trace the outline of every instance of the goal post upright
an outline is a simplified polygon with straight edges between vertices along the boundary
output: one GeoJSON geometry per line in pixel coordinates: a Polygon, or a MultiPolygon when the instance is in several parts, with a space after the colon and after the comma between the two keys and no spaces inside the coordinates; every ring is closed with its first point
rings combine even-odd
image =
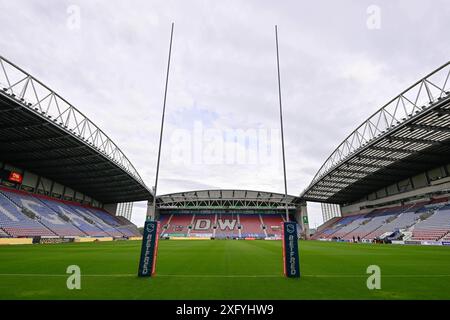
{"type": "Polygon", "coordinates": [[[298,249],[298,240],[297,225],[295,221],[290,222],[289,215],[288,195],[287,186],[287,181],[284,136],[283,115],[282,102],[281,85],[280,64],[278,38],[278,28],[275,24],[276,59],[277,67],[278,89],[278,94],[279,110],[281,134],[282,152],[283,167],[284,187],[284,197],[286,221],[282,223],[282,243],[283,271],[285,276],[291,278],[299,278],[300,276],[299,258],[298,249]]]}
{"type": "Polygon", "coordinates": [[[284,132],[283,119],[282,101],[281,86],[281,80],[280,69],[279,56],[278,33],[278,28],[276,24],[275,26],[276,53],[278,86],[279,113],[280,119],[281,136],[282,150],[283,171],[284,181],[285,208],[286,221],[289,222],[289,214],[287,196],[288,198],[287,185],[286,165],[285,156],[284,132]]]}
{"type": "MultiPolygon", "coordinates": [[[[155,178],[155,182],[153,188],[153,193],[154,197],[152,205],[152,217],[150,217],[151,220],[155,220],[156,216],[156,204],[157,192],[159,173],[161,153],[162,143],[164,128],[166,105],[168,88],[170,67],[171,59],[173,38],[174,26],[174,21],[171,25],[171,30],[169,48],[167,66],[165,82],[165,85],[162,114],[160,130],[159,143],[158,149],[156,171],[155,178]]],[[[147,220],[149,217],[147,215],[147,220]]]]}
{"type": "Polygon", "coordinates": [[[139,265],[138,272],[138,277],[150,277],[154,275],[156,271],[156,264],[158,248],[158,244],[160,229],[160,225],[156,218],[156,207],[157,191],[159,172],[164,125],[166,106],[168,88],[170,67],[172,48],[174,25],[172,21],[167,67],[165,82],[165,86],[161,122],[157,160],[155,182],[153,189],[153,201],[150,208],[148,203],[143,235],[139,265]]]}

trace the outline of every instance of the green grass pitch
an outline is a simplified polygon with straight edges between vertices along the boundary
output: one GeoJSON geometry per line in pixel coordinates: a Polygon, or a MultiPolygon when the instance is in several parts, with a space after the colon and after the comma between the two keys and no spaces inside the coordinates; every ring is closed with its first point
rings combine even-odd
{"type": "Polygon", "coordinates": [[[199,241],[160,241],[156,276],[152,278],[140,278],[136,277],[140,248],[140,241],[46,245],[0,246],[0,299],[450,299],[450,247],[355,244],[304,241],[300,242],[301,279],[288,279],[282,276],[281,241],[235,241],[231,240],[199,241]],[[79,265],[82,275],[81,290],[68,290],[66,286],[66,268],[70,265],[79,265]],[[378,265],[381,269],[381,290],[369,290],[366,285],[367,276],[366,269],[369,265],[378,265]]]}

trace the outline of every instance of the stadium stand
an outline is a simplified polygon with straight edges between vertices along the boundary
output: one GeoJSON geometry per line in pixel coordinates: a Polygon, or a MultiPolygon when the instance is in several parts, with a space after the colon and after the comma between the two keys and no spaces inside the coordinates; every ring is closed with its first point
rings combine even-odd
{"type": "Polygon", "coordinates": [[[327,228],[316,234],[314,236],[312,239],[315,240],[320,238],[323,239],[329,239],[336,235],[335,234],[335,233],[345,226],[349,224],[360,217],[360,215],[354,215],[352,216],[341,218],[338,220],[333,224],[327,228]]]}
{"type": "Polygon", "coordinates": [[[140,233],[130,229],[125,225],[118,220],[117,217],[115,217],[104,211],[96,208],[88,208],[86,207],[85,209],[90,212],[96,217],[101,220],[96,220],[99,221],[103,221],[107,226],[108,224],[118,231],[123,235],[128,236],[136,236],[140,235],[140,233]]]}
{"type": "Polygon", "coordinates": [[[395,219],[391,220],[384,224],[379,228],[375,230],[371,233],[365,236],[365,238],[370,240],[375,239],[387,233],[392,233],[398,230],[406,229],[414,225],[420,217],[420,212],[417,212],[418,209],[423,206],[423,203],[418,205],[410,206],[400,213],[395,219]]]}
{"type": "Polygon", "coordinates": [[[62,202],[53,201],[48,199],[39,199],[40,201],[52,210],[56,212],[61,219],[68,219],[76,227],[82,231],[88,236],[99,237],[110,236],[106,233],[98,227],[96,225],[94,221],[88,217],[76,212],[72,210],[69,206],[62,202]]]}
{"type": "Polygon", "coordinates": [[[13,237],[42,236],[55,236],[55,234],[47,228],[42,225],[38,220],[29,217],[23,213],[21,208],[20,208],[7,198],[7,197],[0,193],[0,228],[2,228],[4,232],[13,237]]]}
{"type": "Polygon", "coordinates": [[[122,216],[114,216],[114,218],[116,218],[122,226],[120,228],[119,226],[120,230],[125,229],[127,229],[132,235],[133,236],[140,236],[141,234],[139,230],[131,221],[126,218],[122,216]]]}
{"type": "Polygon", "coordinates": [[[118,230],[101,219],[93,213],[86,207],[78,205],[72,204],[69,205],[72,210],[76,212],[80,215],[85,217],[93,221],[94,221],[98,228],[99,228],[109,235],[115,237],[119,237],[119,238],[124,236],[124,234],[119,231],[118,230]]]}
{"type": "Polygon", "coordinates": [[[183,237],[223,239],[266,239],[271,240],[280,238],[282,233],[281,226],[285,216],[287,207],[290,221],[297,221],[300,226],[297,230],[305,240],[307,233],[307,227],[301,226],[303,220],[307,221],[306,216],[301,217],[306,214],[306,203],[294,196],[270,192],[251,190],[229,189],[212,189],[208,190],[195,190],[157,196],[156,207],[159,213],[159,220],[162,227],[161,236],[166,237],[183,237]]]}
{"type": "Polygon", "coordinates": [[[446,205],[441,208],[431,209],[433,214],[424,220],[417,223],[414,228],[412,240],[429,240],[436,241],[445,236],[450,232],[450,206],[446,205]]]}
{"type": "Polygon", "coordinates": [[[280,237],[281,235],[281,223],[284,221],[281,215],[277,214],[273,215],[271,214],[267,214],[265,215],[260,215],[263,222],[263,226],[265,226],[265,230],[268,237],[272,237],[275,236],[280,237]]]}
{"type": "MultiPolygon", "coordinates": [[[[0,154],[0,227],[2,233],[12,237],[76,237],[107,238],[114,237],[121,238],[139,236],[139,231],[130,221],[118,218],[113,214],[125,214],[119,204],[140,201],[153,201],[153,195],[134,167],[120,149],[108,136],[80,111],[42,82],[0,55],[0,123],[2,146],[0,154]]],[[[54,243],[59,240],[53,239],[46,243],[54,243]]],[[[67,243],[72,239],[61,239],[67,243]]]]}
{"type": "Polygon", "coordinates": [[[162,228],[165,229],[167,228],[170,222],[173,215],[171,214],[165,215],[167,214],[164,214],[160,216],[160,223],[162,228]]]}
{"type": "Polygon", "coordinates": [[[200,235],[198,236],[206,235],[210,235],[212,236],[214,232],[213,226],[215,225],[216,217],[215,213],[212,215],[210,214],[207,215],[205,214],[198,215],[197,213],[194,217],[191,230],[190,231],[190,236],[200,235]]]}
{"type": "Polygon", "coordinates": [[[77,203],[55,199],[46,196],[26,193],[22,191],[12,190],[2,187],[0,189],[0,227],[6,236],[17,237],[33,237],[37,236],[48,237],[112,237],[119,238],[140,236],[140,233],[136,226],[124,217],[115,217],[100,209],[81,205],[77,203]]]}
{"type": "Polygon", "coordinates": [[[258,238],[273,237],[277,238],[281,237],[281,224],[284,220],[280,214],[227,214],[219,212],[212,214],[160,214],[160,222],[162,227],[161,236],[178,236],[201,237],[209,236],[220,239],[229,238],[258,238]]]}
{"type": "Polygon", "coordinates": [[[261,222],[260,217],[259,215],[254,215],[240,214],[239,217],[239,221],[241,228],[241,236],[244,237],[257,237],[261,238],[266,236],[265,235],[261,222]]]}
{"type": "Polygon", "coordinates": [[[220,239],[222,238],[226,238],[239,237],[240,233],[238,227],[238,215],[232,214],[228,214],[218,213],[217,216],[217,227],[215,231],[215,237],[220,239]]]}
{"type": "Polygon", "coordinates": [[[340,207],[337,216],[345,217],[328,224],[327,210],[323,210],[324,224],[318,227],[318,232],[313,235],[313,239],[349,241],[358,236],[364,241],[394,241],[398,244],[414,244],[441,245],[441,240],[450,238],[450,209],[442,205],[448,201],[450,190],[450,81],[450,61],[426,75],[391,99],[352,131],[332,152],[318,170],[312,180],[300,195],[301,199],[340,207]],[[344,220],[351,216],[357,217],[353,221],[344,220]],[[410,205],[421,201],[420,205],[410,205]],[[393,208],[383,209],[389,206],[393,208]]]}
{"type": "Polygon", "coordinates": [[[58,215],[57,213],[50,209],[35,198],[22,192],[1,190],[1,192],[23,210],[32,214],[36,215],[41,223],[52,231],[57,235],[62,237],[66,236],[67,237],[86,236],[86,234],[78,228],[73,225],[70,220],[65,220],[65,218],[58,215]]]}
{"type": "Polygon", "coordinates": [[[2,128],[2,147],[0,175],[0,184],[9,188],[0,187],[0,236],[8,235],[14,237],[30,236],[83,237],[111,236],[121,238],[139,235],[139,231],[129,220],[112,215],[107,212],[118,212],[117,204],[138,201],[155,201],[156,209],[160,212],[164,235],[230,237],[277,237],[282,231],[276,227],[283,219],[281,214],[284,206],[300,225],[304,240],[309,238],[306,201],[326,203],[339,205],[343,217],[321,226],[313,239],[337,239],[347,241],[357,237],[367,240],[377,239],[387,233],[406,229],[413,240],[441,240],[450,238],[449,208],[444,206],[448,199],[433,199],[448,193],[450,186],[450,81],[450,62],[434,70],[384,105],[359,126],[333,151],[300,196],[286,196],[281,194],[251,190],[198,190],[162,195],[156,198],[124,154],[96,125],[59,95],[19,67],[0,56],[2,67],[0,73],[0,121],[2,128]],[[424,205],[394,207],[394,203],[415,202],[420,196],[430,200],[424,205]],[[179,213],[191,211],[209,210],[209,214],[179,213]],[[23,79],[10,84],[11,75],[23,79]],[[393,205],[388,209],[368,209],[393,205]]]}
{"type": "Polygon", "coordinates": [[[361,222],[360,226],[345,235],[342,239],[347,240],[351,240],[355,238],[365,239],[367,235],[379,229],[383,225],[385,221],[395,217],[401,209],[399,208],[390,208],[392,209],[380,210],[376,210],[370,213],[365,216],[366,220],[361,222]]]}
{"type": "Polygon", "coordinates": [[[0,228],[0,238],[11,237],[9,235],[0,228]]]}
{"type": "Polygon", "coordinates": [[[385,209],[376,209],[366,214],[358,214],[341,218],[336,221],[330,226],[318,233],[314,235],[312,239],[320,239],[324,240],[331,239],[335,239],[347,241],[352,241],[353,237],[371,241],[378,238],[392,234],[397,231],[408,231],[412,232],[411,240],[422,241],[445,241],[450,240],[450,205],[447,198],[437,200],[423,201],[415,204],[393,207],[385,209]]]}
{"type": "Polygon", "coordinates": [[[370,218],[365,218],[365,215],[356,215],[358,216],[353,216],[351,220],[346,224],[344,225],[331,236],[334,238],[342,238],[348,234],[356,229],[363,223],[370,220],[370,218]]]}
{"type": "Polygon", "coordinates": [[[172,235],[187,236],[192,219],[192,215],[173,215],[167,229],[163,232],[163,235],[172,235]]]}

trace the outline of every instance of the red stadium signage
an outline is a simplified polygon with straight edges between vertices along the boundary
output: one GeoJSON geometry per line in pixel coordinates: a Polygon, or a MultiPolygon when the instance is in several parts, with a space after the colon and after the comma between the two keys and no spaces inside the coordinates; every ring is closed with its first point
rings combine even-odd
{"type": "Polygon", "coordinates": [[[8,180],[11,182],[20,183],[18,184],[22,183],[23,179],[23,178],[22,174],[21,174],[17,172],[12,171],[9,176],[8,180]]]}

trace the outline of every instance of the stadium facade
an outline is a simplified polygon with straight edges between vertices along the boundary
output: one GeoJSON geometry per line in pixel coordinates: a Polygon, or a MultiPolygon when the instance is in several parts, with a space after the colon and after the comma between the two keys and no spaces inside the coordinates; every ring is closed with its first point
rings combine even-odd
{"type": "Polygon", "coordinates": [[[281,223],[286,220],[286,205],[288,208],[289,220],[298,222],[298,233],[305,238],[310,234],[307,222],[307,214],[306,203],[298,197],[289,195],[286,200],[284,194],[250,190],[200,190],[162,195],[156,198],[156,218],[161,221],[161,237],[166,238],[215,239],[281,239],[281,223]]]}
{"type": "Polygon", "coordinates": [[[306,205],[296,197],[267,192],[244,190],[204,190],[164,195],[157,198],[157,211],[152,213],[153,195],[129,160],[112,140],[89,119],[63,98],[41,82],[5,58],[0,57],[0,147],[2,151],[0,159],[0,238],[32,238],[41,242],[57,242],[61,240],[86,238],[97,239],[132,238],[140,235],[136,227],[130,221],[130,203],[137,201],[148,201],[148,216],[153,219],[160,219],[164,226],[163,236],[226,238],[279,238],[281,233],[281,222],[287,220],[283,214],[287,205],[291,218],[299,222],[299,230],[304,236],[308,236],[306,205]]]}
{"type": "Polygon", "coordinates": [[[381,241],[409,243],[450,244],[450,62],[432,72],[402,92],[372,115],[356,129],[338,146],[321,167],[307,188],[298,196],[285,196],[277,193],[249,190],[201,190],[160,195],[156,199],[129,160],[112,140],[90,120],[63,98],[34,77],[4,58],[0,56],[0,237],[29,237],[46,239],[103,238],[129,238],[139,236],[137,228],[125,217],[116,215],[122,211],[129,219],[129,211],[123,203],[148,201],[148,217],[162,221],[161,236],[171,238],[197,238],[279,239],[281,234],[280,225],[285,219],[285,206],[289,211],[289,219],[298,222],[298,230],[303,238],[309,239],[307,201],[320,202],[328,211],[325,222],[314,235],[313,239],[349,241],[381,241]],[[152,201],[156,201],[156,212],[152,210],[152,201]]]}

